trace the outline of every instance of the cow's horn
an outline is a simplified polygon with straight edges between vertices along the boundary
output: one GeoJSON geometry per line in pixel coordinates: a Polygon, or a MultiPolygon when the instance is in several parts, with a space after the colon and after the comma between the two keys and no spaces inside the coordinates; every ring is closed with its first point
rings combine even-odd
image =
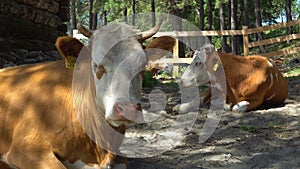
{"type": "Polygon", "coordinates": [[[90,30],[86,28],[80,24],[78,24],[77,27],[79,32],[85,36],[89,38],[93,35],[93,32],[90,30]]]}
{"type": "Polygon", "coordinates": [[[157,33],[162,23],[165,19],[166,18],[162,17],[159,22],[159,23],[154,26],[154,27],[147,31],[142,33],[142,36],[140,41],[142,42],[149,38],[150,38],[155,34],[157,33]]]}

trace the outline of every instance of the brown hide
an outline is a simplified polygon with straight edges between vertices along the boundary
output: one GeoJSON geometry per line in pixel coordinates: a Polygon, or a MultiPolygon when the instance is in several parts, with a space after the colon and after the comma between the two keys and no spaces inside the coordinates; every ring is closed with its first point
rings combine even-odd
{"type": "MultiPolygon", "coordinates": [[[[153,41],[146,46],[146,52],[148,48],[149,49],[163,49],[161,50],[157,50],[158,53],[156,54],[152,54],[152,59],[150,60],[156,60],[162,57],[161,56],[161,55],[165,55],[167,56],[170,52],[174,51],[173,50],[174,45],[175,47],[176,41],[174,38],[167,36],[156,37],[153,41]]],[[[147,70],[149,70],[152,76],[157,75],[157,72],[163,68],[162,64],[155,63],[151,63],[147,65],[147,70]]]]}
{"type": "MultiPolygon", "coordinates": [[[[116,155],[103,149],[97,145],[88,137],[77,118],[77,115],[73,107],[72,90],[72,78],[73,70],[65,68],[65,60],[55,61],[55,62],[32,65],[28,65],[0,70],[0,158],[3,154],[8,152],[7,157],[7,163],[22,169],[66,169],[62,162],[66,160],[72,163],[79,159],[88,164],[97,164],[101,167],[105,167],[109,166],[114,162],[126,164],[126,160],[121,157],[117,159],[116,155]]],[[[78,40],[70,37],[59,37],[56,44],[59,51],[64,58],[71,57],[77,58],[80,51],[83,46],[78,40]]],[[[125,134],[125,125],[115,128],[118,132],[125,134]]]]}
{"type": "MultiPolygon", "coordinates": [[[[288,94],[288,87],[287,80],[283,76],[276,66],[276,65],[266,58],[261,56],[248,56],[246,57],[229,54],[218,52],[225,74],[227,83],[227,103],[237,104],[242,101],[247,101],[250,103],[247,108],[247,110],[251,110],[261,105],[273,106],[274,105],[282,104],[286,98],[288,94]]],[[[217,55],[212,55],[210,59],[208,59],[207,63],[207,67],[213,71],[212,69],[218,60],[213,58],[217,55]]]]}
{"type": "MultiPolygon", "coordinates": [[[[8,69],[0,70],[0,93],[0,156],[8,151],[7,160],[10,165],[18,166],[21,169],[65,169],[65,167],[61,162],[67,160],[74,163],[77,160],[81,160],[87,164],[92,163],[103,166],[107,163],[112,163],[115,157],[115,155],[102,149],[98,146],[86,135],[77,118],[72,101],[72,75],[73,71],[65,67],[64,60],[54,62],[24,66],[8,69]]],[[[63,56],[75,55],[76,58],[82,46],[78,40],[65,37],[66,41],[59,39],[57,45],[63,56]],[[74,45],[71,50],[69,45],[74,45]]],[[[125,127],[122,126],[116,129],[121,133],[125,133],[125,127]]]]}

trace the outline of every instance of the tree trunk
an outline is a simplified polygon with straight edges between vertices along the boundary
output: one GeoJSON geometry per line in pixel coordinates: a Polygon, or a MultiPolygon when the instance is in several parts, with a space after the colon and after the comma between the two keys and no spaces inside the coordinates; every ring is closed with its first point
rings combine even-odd
{"type": "MultiPolygon", "coordinates": [[[[208,10],[208,30],[212,30],[213,21],[212,12],[213,14],[213,9],[211,0],[207,0],[208,10]]],[[[210,36],[207,37],[211,40],[212,37],[210,36]]]]}
{"type": "Polygon", "coordinates": [[[212,30],[213,21],[212,12],[213,14],[213,9],[211,0],[207,0],[208,5],[207,3],[208,7],[208,30],[212,30]]]}
{"type": "Polygon", "coordinates": [[[94,16],[92,10],[93,12],[93,0],[89,0],[89,29],[92,30],[93,30],[93,20],[94,22],[93,17],[94,16]]]}
{"type": "MultiPolygon", "coordinates": [[[[226,27],[228,31],[229,30],[231,29],[231,1],[229,0],[227,2],[227,12],[228,16],[225,18],[228,18],[227,23],[225,19],[225,29],[226,27]]],[[[230,44],[231,46],[231,40],[232,42],[231,37],[229,37],[229,45],[228,49],[229,49],[228,53],[231,53],[232,50],[230,44]]]]}
{"type": "Polygon", "coordinates": [[[135,20],[136,6],[136,1],[135,0],[131,0],[131,4],[132,14],[132,23],[133,27],[135,24],[135,20]]]}
{"type": "Polygon", "coordinates": [[[72,29],[77,29],[77,25],[76,14],[76,2],[75,1],[77,0],[71,0],[71,13],[70,11],[71,15],[71,19],[72,23],[71,21],[72,27],[72,29]]]}
{"type": "MultiPolygon", "coordinates": [[[[286,14],[287,22],[288,22],[292,21],[291,6],[291,0],[286,0],[286,8],[285,6],[286,10],[286,14]]],[[[292,34],[292,27],[287,27],[286,29],[287,35],[292,34]]],[[[287,41],[288,45],[290,42],[291,41],[287,41]]]]}
{"type": "MultiPolygon", "coordinates": [[[[237,28],[237,0],[231,0],[231,30],[236,30],[237,28]]],[[[232,52],[234,54],[239,54],[238,49],[237,36],[231,36],[231,40],[232,52]]]]}
{"type": "Polygon", "coordinates": [[[227,29],[230,30],[231,28],[231,1],[228,0],[227,9],[228,16],[227,19],[228,17],[228,21],[227,24],[228,22],[227,29]]]}
{"type": "MultiPolygon", "coordinates": [[[[262,25],[262,21],[260,9],[260,0],[254,0],[253,3],[254,1],[254,5],[255,11],[256,21],[255,23],[256,27],[261,27],[262,25]]],[[[263,32],[260,32],[256,34],[256,39],[258,40],[262,40],[263,38],[263,32]]],[[[264,53],[265,51],[264,46],[260,46],[259,49],[260,49],[260,53],[264,53]]]]}
{"type": "Polygon", "coordinates": [[[102,25],[107,25],[107,13],[104,9],[103,11],[102,16],[102,25]]]}
{"type": "Polygon", "coordinates": [[[97,28],[98,20],[97,22],[98,16],[98,14],[94,14],[93,12],[93,23],[92,30],[96,30],[97,28]]]}
{"type": "Polygon", "coordinates": [[[248,0],[244,0],[244,26],[249,26],[249,13],[248,0]]]}
{"type": "MultiPolygon", "coordinates": [[[[172,17],[172,30],[175,31],[182,31],[182,20],[179,18],[182,18],[181,13],[179,9],[177,9],[175,0],[169,0],[170,14],[178,17],[172,17]]],[[[182,38],[178,38],[179,42],[178,44],[179,56],[185,56],[185,52],[184,45],[182,41],[182,38]]]]}
{"type": "Polygon", "coordinates": [[[123,20],[126,24],[128,20],[127,19],[127,7],[124,7],[123,10],[123,20]]]}
{"type": "MultiPolygon", "coordinates": [[[[220,28],[221,30],[225,30],[225,21],[224,14],[223,10],[224,10],[223,6],[223,2],[221,0],[219,8],[220,24],[220,28]]],[[[225,36],[221,36],[222,50],[222,52],[227,52],[226,48],[227,46],[226,42],[226,38],[225,36]]]]}
{"type": "Polygon", "coordinates": [[[200,25],[200,30],[204,30],[204,0],[199,0],[199,12],[200,24],[199,27],[200,25]]]}
{"type": "Polygon", "coordinates": [[[152,19],[152,27],[154,27],[156,23],[156,19],[155,10],[155,0],[151,0],[151,5],[152,19]]]}

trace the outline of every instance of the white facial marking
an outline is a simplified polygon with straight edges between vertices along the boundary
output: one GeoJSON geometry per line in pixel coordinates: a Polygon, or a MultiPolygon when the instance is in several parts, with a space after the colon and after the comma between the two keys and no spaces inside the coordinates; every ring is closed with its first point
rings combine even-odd
{"type": "MultiPolygon", "coordinates": [[[[123,24],[112,23],[96,31],[94,34],[92,49],[92,67],[96,92],[95,93],[97,108],[105,113],[106,120],[110,122],[111,125],[116,126],[128,123],[125,116],[122,115],[123,111],[124,110],[116,111],[115,106],[118,104],[126,104],[130,107],[134,108],[139,102],[142,88],[142,77],[140,73],[144,68],[147,62],[147,57],[141,45],[136,37],[140,33],[130,26],[123,24]]],[[[126,113],[131,114],[131,112],[126,111],[126,113]]]]}
{"type": "Polygon", "coordinates": [[[277,83],[279,81],[278,78],[278,73],[275,74],[276,78],[277,83]]]}

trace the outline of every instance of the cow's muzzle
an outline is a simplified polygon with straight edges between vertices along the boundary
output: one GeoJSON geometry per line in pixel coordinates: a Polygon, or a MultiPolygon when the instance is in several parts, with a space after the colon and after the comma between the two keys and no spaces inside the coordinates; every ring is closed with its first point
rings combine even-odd
{"type": "Polygon", "coordinates": [[[127,104],[129,103],[116,102],[114,105],[114,110],[116,119],[113,120],[120,121],[126,121],[133,122],[137,120],[139,116],[143,115],[142,114],[142,110],[141,105],[140,103],[136,104],[127,104]]]}

